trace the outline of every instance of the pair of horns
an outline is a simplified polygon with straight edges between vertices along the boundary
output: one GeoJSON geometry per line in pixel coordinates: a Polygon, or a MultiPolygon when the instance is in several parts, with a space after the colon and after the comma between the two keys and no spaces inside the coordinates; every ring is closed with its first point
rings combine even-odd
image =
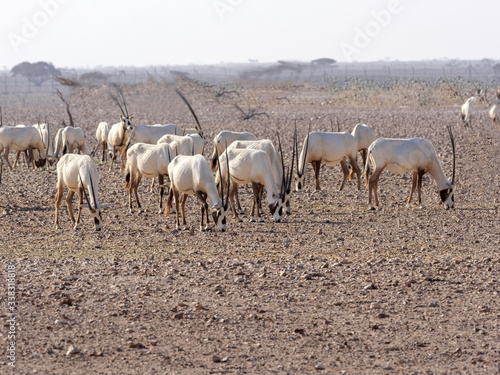
{"type": "Polygon", "coordinates": [[[117,86],[116,86],[120,99],[123,105],[123,108],[116,96],[112,94],[110,94],[110,98],[117,104],[121,111],[123,116],[128,118],[129,116],[128,111],[125,100],[122,93],[121,89],[117,86]]]}
{"type": "Polygon", "coordinates": [[[229,154],[227,151],[227,139],[226,141],[226,152],[227,174],[227,190],[226,197],[224,200],[224,195],[222,179],[222,178],[219,155],[218,156],[218,151],[216,151],[217,158],[217,162],[219,174],[220,182],[221,196],[222,206],[226,208],[229,202],[230,179],[229,164],[229,154]]]}
{"type": "Polygon", "coordinates": [[[289,165],[288,170],[285,174],[285,170],[283,152],[280,137],[278,132],[276,133],[278,141],[280,152],[282,168],[282,181],[280,195],[284,197],[286,193],[290,191],[292,179],[293,169],[295,159],[296,151],[296,146],[295,148],[296,140],[296,128],[295,126],[294,137],[294,145],[292,148],[292,162],[290,166],[289,165]]]}

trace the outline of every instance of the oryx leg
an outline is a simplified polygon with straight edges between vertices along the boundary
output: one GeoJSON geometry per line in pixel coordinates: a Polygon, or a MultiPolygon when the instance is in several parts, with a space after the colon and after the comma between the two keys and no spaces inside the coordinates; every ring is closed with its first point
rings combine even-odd
{"type": "Polygon", "coordinates": [[[368,202],[370,211],[375,209],[372,205],[372,194],[373,192],[375,206],[378,206],[379,204],[377,192],[378,184],[379,177],[382,171],[382,169],[380,169],[376,168],[369,180],[368,193],[368,202]]]}
{"type": "MultiPolygon", "coordinates": [[[[229,196],[228,195],[229,201],[229,202],[234,203],[235,200],[235,191],[237,191],[237,185],[236,183],[232,183],[230,187],[229,196]]],[[[238,218],[238,214],[236,209],[235,204],[232,204],[231,206],[234,216],[240,223],[242,220],[238,218]]]]}
{"type": "Polygon", "coordinates": [[[13,166],[13,169],[15,169],[17,165],[19,158],[22,152],[24,152],[25,158],[25,163],[26,163],[28,159],[27,160],[27,156],[26,151],[16,151],[16,155],[13,166]]]}
{"type": "Polygon", "coordinates": [[[9,161],[8,156],[8,155],[10,151],[10,147],[5,145],[4,152],[3,156],[6,161],[7,164],[9,169],[10,170],[12,171],[13,169],[9,161]]]}
{"type": "Polygon", "coordinates": [[[105,162],[106,156],[106,152],[105,154],[106,148],[106,142],[101,142],[101,147],[102,153],[101,162],[105,162]]]}
{"type": "Polygon", "coordinates": [[[208,205],[206,199],[207,201],[207,194],[201,191],[197,191],[195,194],[199,201],[201,205],[201,214],[200,231],[203,231],[208,230],[209,219],[208,214],[208,205]],[[204,216],[206,213],[206,226],[204,226],[204,216]]]}
{"type": "Polygon", "coordinates": [[[261,218],[260,213],[259,206],[260,208],[260,197],[261,185],[257,183],[252,183],[252,188],[254,197],[252,206],[251,215],[250,221],[252,222],[256,221],[254,218],[255,212],[257,213],[257,221],[262,222],[265,221],[261,218]]]}
{"type": "Polygon", "coordinates": [[[314,170],[316,183],[316,191],[320,191],[321,190],[319,181],[319,177],[321,165],[321,161],[317,160],[319,161],[312,161],[311,164],[314,170]]]}
{"type": "Polygon", "coordinates": [[[111,157],[110,170],[109,168],[110,172],[113,168],[113,165],[116,158],[116,152],[117,150],[115,146],[112,146],[111,157]]]}
{"type": "MultiPolygon", "coordinates": [[[[84,192],[83,191],[83,187],[78,189],[78,201],[79,199],[78,205],[78,209],[76,221],[74,228],[75,230],[77,225],[80,221],[80,219],[81,213],[83,201],[83,196],[84,192]]],[[[89,209],[90,211],[90,206],[89,209]]]]}
{"type": "Polygon", "coordinates": [[[142,211],[141,205],[139,201],[138,194],[138,187],[143,175],[139,174],[136,179],[133,180],[133,191],[138,208],[138,213],[141,213],[142,211]]]}
{"type": "Polygon", "coordinates": [[[121,164],[120,165],[120,170],[124,170],[125,166],[125,165],[124,161],[126,157],[127,146],[123,146],[119,149],[120,153],[120,160],[121,164]]]}
{"type": "MultiPolygon", "coordinates": [[[[152,179],[151,187],[150,189],[151,193],[155,193],[154,192],[155,178],[152,179]]],[[[161,186],[162,182],[161,184],[160,182],[160,188],[161,186]]]]}
{"type": "Polygon", "coordinates": [[[168,194],[167,200],[166,207],[163,214],[166,216],[170,213],[173,198],[173,190],[174,189],[170,188],[168,194]]]}
{"type": "MultiPolygon", "coordinates": [[[[345,159],[342,159],[340,163],[343,173],[343,179],[340,187],[339,190],[340,191],[342,190],[349,175],[349,168],[345,159]]],[[[351,174],[353,170],[351,166],[351,174]]]]}
{"type": "MultiPolygon", "coordinates": [[[[171,188],[171,195],[172,193],[174,200],[175,198],[176,214],[176,229],[178,230],[180,229],[179,214],[180,210],[179,209],[179,197],[178,192],[174,189],[171,188]]],[[[170,200],[170,195],[169,198],[170,200]]]]}
{"type": "Polygon", "coordinates": [[[351,166],[351,170],[354,170],[355,174],[356,173],[358,185],[358,191],[360,190],[361,178],[361,171],[358,166],[357,163],[356,157],[349,157],[349,159],[351,166]]]}
{"type": "Polygon", "coordinates": [[[421,193],[423,174],[424,176],[425,171],[419,169],[418,172],[418,180],[417,185],[418,201],[421,209],[423,206],[421,200],[421,193]]]}
{"type": "MultiPolygon", "coordinates": [[[[158,178],[159,186],[159,209],[158,213],[161,214],[162,212],[162,199],[164,191],[164,186],[163,188],[164,180],[164,176],[163,174],[159,174],[158,178]]],[[[155,179],[153,177],[153,184],[154,184],[155,179]]],[[[153,186],[155,185],[151,185],[153,186]]]]}
{"type": "Polygon", "coordinates": [[[75,193],[75,192],[69,190],[66,198],[66,202],[68,210],[69,215],[73,225],[76,229],[76,222],[74,216],[72,204],[72,200],[75,193]]]}
{"type": "Polygon", "coordinates": [[[64,190],[64,184],[59,183],[61,184],[58,184],[57,191],[54,199],[55,207],[55,227],[56,229],[60,229],[58,222],[59,214],[59,208],[61,203],[64,190]]]}
{"type": "Polygon", "coordinates": [[[189,229],[186,224],[185,213],[185,206],[188,196],[188,194],[182,193],[180,200],[181,208],[182,221],[182,225],[183,225],[185,230],[189,229]]]}
{"type": "Polygon", "coordinates": [[[239,199],[237,184],[234,191],[235,202],[236,200],[237,209],[239,214],[244,215],[245,213],[243,209],[241,207],[239,199]]]}
{"type": "Polygon", "coordinates": [[[417,185],[418,173],[419,172],[415,171],[412,174],[412,184],[411,191],[409,197],[407,201],[407,207],[409,207],[411,202],[414,191],[417,185]]]}

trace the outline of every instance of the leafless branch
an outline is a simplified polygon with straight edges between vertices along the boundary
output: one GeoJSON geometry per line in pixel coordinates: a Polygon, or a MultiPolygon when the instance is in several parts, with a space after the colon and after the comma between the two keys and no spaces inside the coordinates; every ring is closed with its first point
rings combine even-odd
{"type": "Polygon", "coordinates": [[[70,111],[69,107],[69,103],[65,100],[62,94],[59,89],[56,89],[56,93],[66,106],[66,110],[69,118],[70,126],[73,127],[74,127],[74,123],[73,118],[70,111]]]}
{"type": "Polygon", "coordinates": [[[234,107],[242,114],[242,119],[244,120],[248,120],[256,116],[263,115],[264,115],[268,118],[270,118],[270,116],[265,112],[259,112],[260,108],[252,108],[248,107],[247,111],[243,110],[241,107],[234,103],[234,107]]]}

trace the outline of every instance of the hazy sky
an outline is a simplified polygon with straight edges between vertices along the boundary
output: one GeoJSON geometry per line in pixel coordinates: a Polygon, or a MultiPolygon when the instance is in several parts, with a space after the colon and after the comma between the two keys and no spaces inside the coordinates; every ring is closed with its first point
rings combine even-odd
{"type": "Polygon", "coordinates": [[[208,64],[222,62],[246,62],[250,59],[266,62],[281,60],[309,61],[321,57],[329,57],[341,61],[420,60],[447,58],[454,59],[500,59],[499,35],[500,1],[496,0],[308,0],[275,1],[271,0],[84,0],[31,0],[13,1],[1,0],[0,17],[0,68],[12,66],[23,61],[48,61],[59,67],[132,66],[191,64],[208,64]]]}

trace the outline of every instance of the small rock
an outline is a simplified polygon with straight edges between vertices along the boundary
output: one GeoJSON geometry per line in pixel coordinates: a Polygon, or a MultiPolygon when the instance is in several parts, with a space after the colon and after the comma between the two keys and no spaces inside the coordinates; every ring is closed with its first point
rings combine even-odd
{"type": "Polygon", "coordinates": [[[380,309],[381,307],[380,303],[376,302],[375,303],[371,303],[370,305],[370,309],[380,309]]]}
{"type": "Polygon", "coordinates": [[[79,353],[80,352],[79,349],[72,345],[68,348],[68,349],[66,353],[66,356],[74,355],[79,353]]]}
{"type": "Polygon", "coordinates": [[[381,319],[388,318],[389,316],[388,314],[384,313],[379,313],[377,316],[377,318],[381,319]]]}
{"type": "Polygon", "coordinates": [[[317,370],[323,370],[326,368],[322,365],[318,364],[314,366],[314,369],[317,370]]]}
{"type": "Polygon", "coordinates": [[[219,356],[215,355],[212,357],[212,362],[217,363],[221,362],[221,358],[219,356]]]}
{"type": "Polygon", "coordinates": [[[174,319],[182,319],[184,317],[184,313],[180,312],[178,314],[177,312],[174,316],[174,319]]]}

